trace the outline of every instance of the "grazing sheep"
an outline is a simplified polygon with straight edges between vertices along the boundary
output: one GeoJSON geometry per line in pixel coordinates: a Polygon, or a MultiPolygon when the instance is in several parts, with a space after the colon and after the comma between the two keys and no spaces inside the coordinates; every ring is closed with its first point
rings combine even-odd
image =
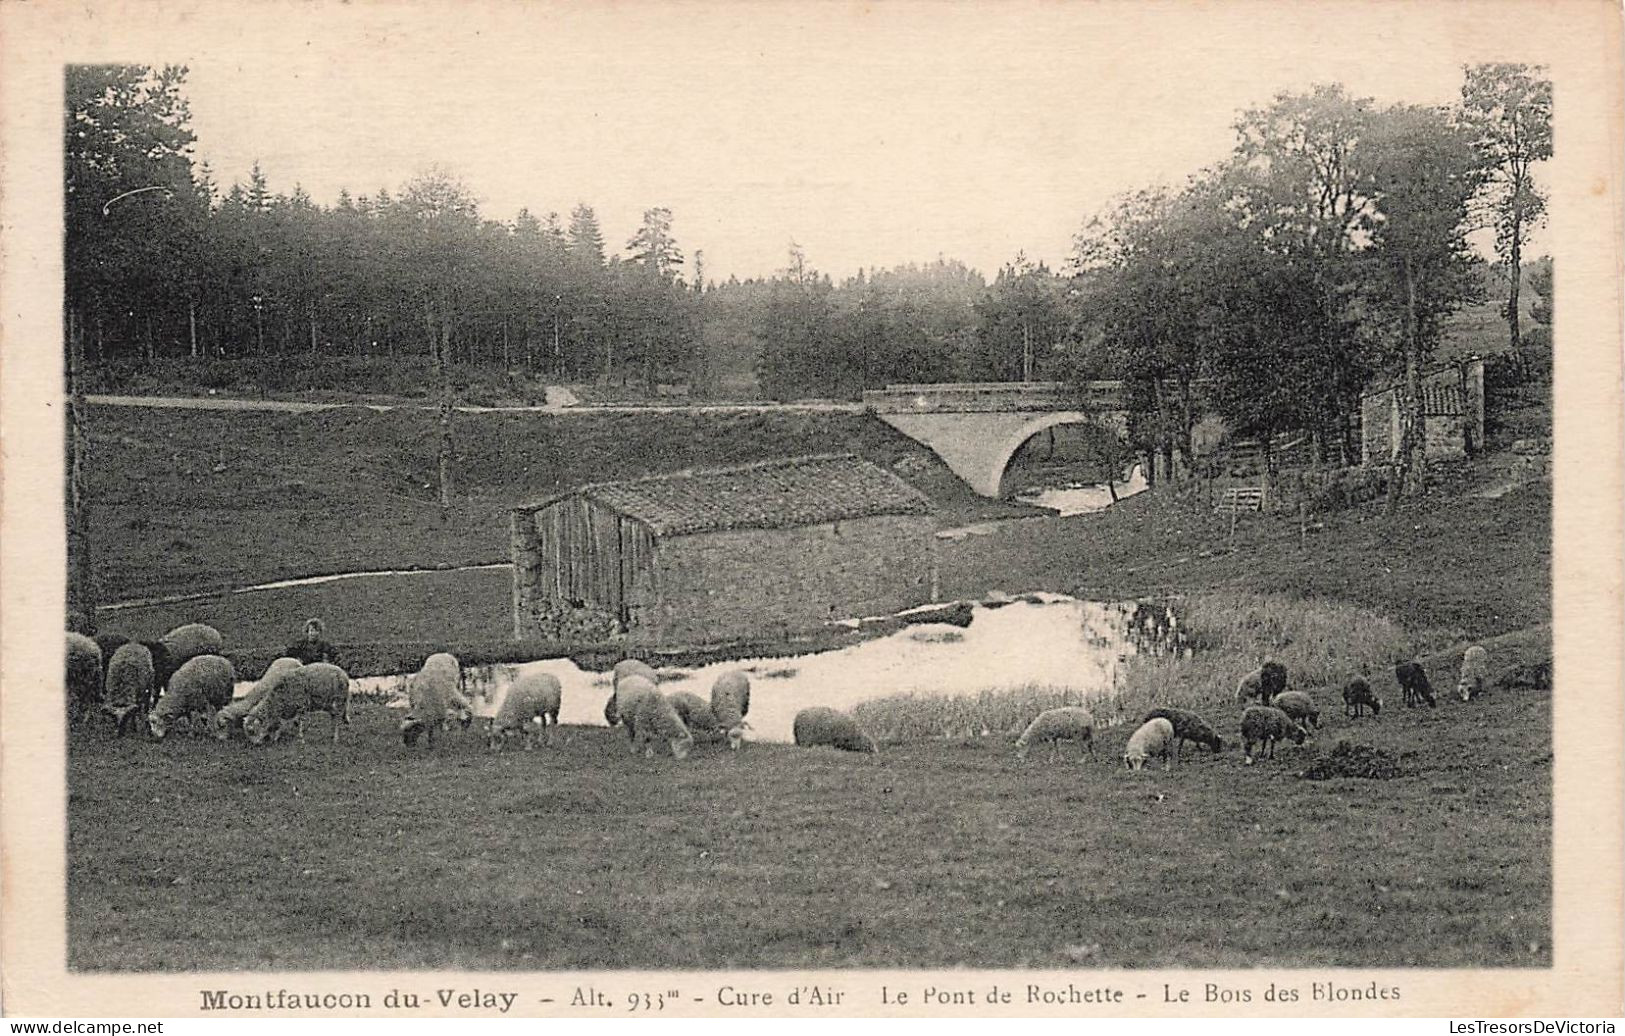
{"type": "Polygon", "coordinates": [[[1488,676],[1488,661],[1486,649],[1476,644],[1469,647],[1464,654],[1458,685],[1458,693],[1463,702],[1468,702],[1485,692],[1488,676]]]}
{"type": "Polygon", "coordinates": [[[103,686],[106,682],[106,671],[111,662],[113,656],[119,647],[131,642],[131,638],[122,634],[114,632],[104,632],[96,634],[93,638],[102,654],[103,676],[103,686]]]}
{"type": "Polygon", "coordinates": [[[655,691],[637,698],[632,726],[638,730],[633,745],[634,754],[642,746],[646,756],[651,758],[655,755],[654,741],[667,743],[674,759],[683,760],[689,755],[694,743],[694,739],[673,704],[666,696],[655,691]]]}
{"type": "Polygon", "coordinates": [[[641,660],[633,658],[628,658],[616,663],[612,671],[612,688],[619,685],[620,681],[628,676],[641,676],[652,684],[659,684],[659,677],[657,671],[652,667],[641,660]]]}
{"type": "Polygon", "coordinates": [[[1035,717],[1016,741],[1016,757],[1024,760],[1032,744],[1036,742],[1049,743],[1048,759],[1053,760],[1059,756],[1059,745],[1062,740],[1078,742],[1080,749],[1080,760],[1085,749],[1092,757],[1095,753],[1094,732],[1094,719],[1088,710],[1080,706],[1065,706],[1045,710],[1035,717]]]}
{"type": "Polygon", "coordinates": [[[612,671],[612,693],[604,708],[604,717],[608,726],[615,727],[621,720],[615,693],[623,679],[630,676],[639,676],[645,679],[652,685],[657,685],[659,681],[658,672],[646,663],[638,659],[628,658],[616,663],[612,671]]]}
{"type": "Polygon", "coordinates": [[[487,732],[488,749],[498,751],[511,736],[523,734],[525,751],[533,750],[538,730],[545,735],[549,724],[557,726],[562,703],[562,687],[558,678],[551,673],[531,671],[520,675],[514,681],[492,720],[487,732]]]}
{"type": "Polygon", "coordinates": [[[146,642],[154,657],[156,687],[160,692],[168,686],[169,679],[190,659],[203,655],[223,655],[223,638],[216,628],[200,623],[190,623],[172,629],[156,642],[146,642]]]}
{"type": "Polygon", "coordinates": [[[1280,709],[1268,706],[1250,706],[1244,711],[1241,722],[1242,737],[1246,764],[1253,764],[1255,757],[1252,747],[1256,744],[1273,759],[1275,742],[1289,738],[1301,746],[1307,736],[1307,732],[1280,709]]]}
{"type": "Polygon", "coordinates": [[[1209,724],[1197,713],[1175,708],[1156,708],[1147,713],[1142,722],[1147,722],[1159,718],[1167,719],[1173,726],[1175,737],[1181,742],[1190,742],[1206,746],[1215,754],[1223,750],[1223,740],[1209,724]]]}
{"type": "Polygon", "coordinates": [[[1126,745],[1123,758],[1125,766],[1132,770],[1142,770],[1148,758],[1161,757],[1166,771],[1177,758],[1179,741],[1170,720],[1158,716],[1146,722],[1131,737],[1126,745]]]}
{"type": "Polygon", "coordinates": [[[65,680],[67,719],[70,724],[77,723],[88,716],[101,700],[103,666],[101,650],[92,638],[69,630],[66,634],[65,680]]]}
{"type": "Polygon", "coordinates": [[[213,733],[216,738],[223,741],[243,731],[245,717],[291,672],[301,667],[302,663],[297,657],[285,656],[273,661],[247,694],[234,700],[215,714],[213,722],[213,733]]]}
{"type": "Polygon", "coordinates": [[[1395,666],[1395,675],[1403,694],[1403,701],[1407,708],[1413,707],[1424,701],[1430,707],[1436,707],[1436,699],[1423,666],[1418,661],[1406,661],[1395,666]]]}
{"type": "Polygon", "coordinates": [[[1260,668],[1246,675],[1238,684],[1235,701],[1240,704],[1256,699],[1260,705],[1266,705],[1275,696],[1286,690],[1288,673],[1284,666],[1274,661],[1266,661],[1260,668]]]}
{"type": "Polygon", "coordinates": [[[687,728],[692,733],[716,734],[720,730],[710,705],[696,693],[683,691],[670,693],[667,697],[687,728]]]}
{"type": "Polygon", "coordinates": [[[640,675],[633,674],[626,676],[619,681],[615,693],[614,701],[619,718],[627,730],[629,739],[633,744],[634,752],[637,746],[637,725],[639,704],[647,697],[659,694],[654,682],[640,675]]]}
{"type": "Polygon", "coordinates": [[[405,744],[411,747],[424,732],[428,732],[427,744],[432,747],[436,730],[447,727],[454,719],[465,728],[472,722],[473,709],[460,690],[461,668],[457,659],[449,653],[437,653],[426,659],[419,671],[408,679],[408,710],[399,727],[405,744]]]}
{"type": "Polygon", "coordinates": [[[873,739],[860,728],[855,719],[832,708],[820,706],[801,710],[795,717],[793,723],[794,744],[804,747],[826,746],[846,751],[876,753],[878,749],[873,739]]]}
{"type": "Polygon", "coordinates": [[[1316,729],[1320,729],[1319,713],[1310,696],[1304,691],[1287,691],[1276,695],[1270,700],[1270,705],[1284,712],[1292,719],[1307,729],[1312,726],[1316,729]]]}
{"type": "Polygon", "coordinates": [[[1380,716],[1383,701],[1375,695],[1368,681],[1363,677],[1355,677],[1348,682],[1343,691],[1343,699],[1345,703],[1345,716],[1359,717],[1365,709],[1369,708],[1373,716],[1380,716]]]}
{"type": "Polygon", "coordinates": [[[155,699],[154,666],[151,651],[141,643],[127,642],[116,649],[106,668],[105,689],[102,710],[112,719],[118,736],[124,735],[131,724],[152,707],[155,699]]]}
{"type": "Polygon", "coordinates": [[[737,751],[743,740],[743,731],[749,727],[744,718],[749,712],[750,681],[747,674],[740,670],[730,670],[721,674],[714,683],[711,692],[711,711],[718,727],[726,732],[730,748],[737,751]]]}
{"type": "Polygon", "coordinates": [[[347,673],[335,664],[318,662],[299,666],[288,671],[243,718],[243,731],[249,742],[258,745],[280,736],[290,722],[294,724],[299,740],[303,742],[303,717],[310,712],[326,712],[332,721],[334,745],[339,741],[340,722],[349,725],[350,681],[347,673]]]}
{"type": "Polygon", "coordinates": [[[231,662],[221,655],[203,654],[190,659],[175,672],[153,710],[148,714],[148,724],[154,738],[162,739],[176,720],[184,716],[188,718],[190,728],[195,732],[211,729],[214,711],[232,702],[235,679],[235,672],[231,662]],[[201,728],[191,723],[190,717],[198,713],[205,714],[205,722],[201,728]]]}

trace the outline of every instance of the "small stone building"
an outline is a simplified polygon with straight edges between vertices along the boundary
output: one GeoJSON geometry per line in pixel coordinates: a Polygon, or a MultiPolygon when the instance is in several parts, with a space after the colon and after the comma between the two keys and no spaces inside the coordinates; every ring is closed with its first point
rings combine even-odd
{"type": "Polygon", "coordinates": [[[852,455],[818,455],[581,486],[566,493],[513,508],[511,519],[515,637],[544,636],[543,619],[562,605],[608,612],[634,643],[664,647],[697,646],[782,636],[850,617],[891,613],[933,600],[936,571],[934,528],[929,500],[897,476],[852,455]]]}
{"type": "MultiPolygon", "coordinates": [[[[1422,396],[1427,458],[1459,458],[1480,452],[1484,442],[1484,365],[1482,359],[1474,356],[1457,363],[1424,372],[1422,378],[1422,396]]],[[[1394,384],[1365,393],[1361,400],[1361,418],[1362,464],[1386,464],[1398,455],[1401,435],[1401,405],[1399,385],[1394,384]]]]}

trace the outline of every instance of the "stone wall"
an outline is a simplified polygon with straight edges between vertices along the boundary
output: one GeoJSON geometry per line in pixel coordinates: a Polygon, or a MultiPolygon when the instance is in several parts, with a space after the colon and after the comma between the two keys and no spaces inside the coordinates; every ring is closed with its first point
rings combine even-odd
{"type": "MultiPolygon", "coordinates": [[[[1461,362],[1426,372],[1421,380],[1424,400],[1426,453],[1429,458],[1457,458],[1478,453],[1483,448],[1485,415],[1484,392],[1484,364],[1481,358],[1471,357],[1461,362]]],[[[1362,464],[1386,464],[1393,460],[1399,448],[1400,433],[1400,399],[1397,385],[1363,395],[1361,402],[1362,464]]]]}
{"type": "Polygon", "coordinates": [[[926,516],[879,516],[806,527],[770,530],[754,529],[707,533],[663,539],[658,543],[652,577],[629,590],[631,641],[658,646],[700,646],[737,640],[781,637],[845,618],[887,614],[933,601],[936,564],[934,526],[926,516]]]}

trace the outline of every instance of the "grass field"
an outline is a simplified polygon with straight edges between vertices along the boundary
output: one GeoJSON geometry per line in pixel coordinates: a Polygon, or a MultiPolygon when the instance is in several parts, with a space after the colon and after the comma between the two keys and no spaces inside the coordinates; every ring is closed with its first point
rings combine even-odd
{"type": "MultiPolygon", "coordinates": [[[[554,749],[489,755],[473,734],[452,735],[431,753],[400,745],[389,710],[363,705],[337,749],[326,743],[324,719],[311,721],[311,741],[258,748],[178,737],[158,744],[77,737],[69,747],[68,964],[76,970],[515,968],[1550,966],[1550,693],[1504,687],[1470,706],[1446,698],[1435,711],[1401,709],[1389,681],[1381,719],[1348,720],[1329,706],[1318,738],[1246,768],[1238,751],[1188,754],[1176,770],[1127,773],[1117,761],[1127,729],[1106,731],[1097,758],[1016,761],[1004,738],[924,742],[863,756],[771,745],[701,746],[687,762],[629,756],[621,732],[567,726],[554,749]],[[1405,774],[1395,780],[1300,780],[1293,775],[1343,738],[1393,754],[1405,774]]],[[[1491,646],[1499,660],[1539,653],[1538,637],[1491,646]]],[[[1429,659],[1436,685],[1448,684],[1454,657],[1429,659]]]]}

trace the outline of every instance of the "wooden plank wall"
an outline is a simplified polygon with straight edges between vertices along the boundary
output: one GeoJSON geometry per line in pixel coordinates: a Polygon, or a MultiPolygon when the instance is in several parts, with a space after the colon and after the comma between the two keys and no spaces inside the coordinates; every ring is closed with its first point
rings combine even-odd
{"type": "Polygon", "coordinates": [[[648,527],[583,497],[566,497],[534,513],[534,525],[539,562],[536,574],[538,593],[566,600],[579,600],[613,612],[624,621],[628,615],[625,592],[640,571],[653,563],[654,539],[648,527]]]}

